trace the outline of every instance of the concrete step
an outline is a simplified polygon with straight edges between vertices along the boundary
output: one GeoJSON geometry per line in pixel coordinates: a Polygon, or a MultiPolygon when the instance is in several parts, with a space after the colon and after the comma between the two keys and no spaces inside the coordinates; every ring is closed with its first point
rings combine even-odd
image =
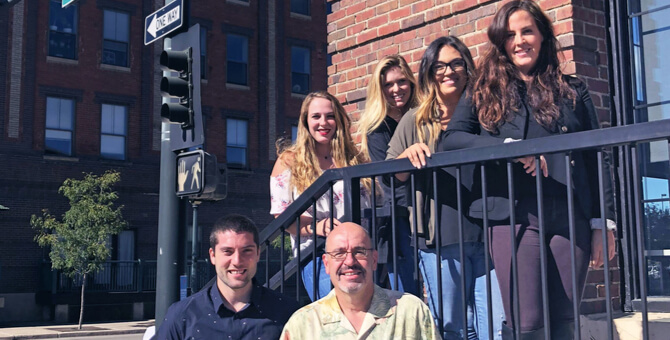
{"type": "MultiPolygon", "coordinates": [[[[613,327],[613,340],[642,340],[642,313],[638,312],[630,313],[624,313],[618,312],[614,314],[613,327]]],[[[608,324],[606,314],[594,314],[590,315],[582,315],[580,320],[581,324],[581,338],[584,340],[596,340],[607,339],[608,334],[607,330],[608,324]]],[[[653,312],[648,314],[649,339],[654,340],[663,340],[670,339],[670,313],[653,312]]]]}

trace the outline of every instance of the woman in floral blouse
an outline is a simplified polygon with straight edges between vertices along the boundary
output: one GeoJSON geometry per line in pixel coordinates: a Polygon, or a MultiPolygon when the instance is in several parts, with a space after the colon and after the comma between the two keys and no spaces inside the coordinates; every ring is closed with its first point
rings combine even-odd
{"type": "MultiPolygon", "coordinates": [[[[296,142],[280,152],[279,157],[273,169],[270,180],[271,202],[271,213],[276,217],[281,213],[326,170],[366,163],[367,159],[356,147],[349,132],[350,122],[348,115],[337,99],[325,90],[308,94],[302,104],[296,142]]],[[[330,218],[330,191],[326,193],[316,201],[316,213],[310,208],[300,217],[300,225],[292,224],[287,230],[291,235],[291,240],[294,256],[298,254],[296,247],[300,244],[300,250],[307,250],[312,244],[314,231],[318,236],[326,237],[332,229],[338,226],[344,214],[343,183],[339,181],[333,185],[333,219],[330,218]],[[312,221],[316,218],[316,230],[312,230],[312,221]]],[[[317,257],[317,268],[315,273],[311,261],[302,270],[302,277],[305,288],[312,302],[326,295],[330,290],[330,280],[319,257],[317,257]],[[318,282],[318,292],[313,291],[313,281],[318,282]]],[[[369,179],[361,180],[361,209],[369,207],[368,195],[371,183],[369,179]]]]}

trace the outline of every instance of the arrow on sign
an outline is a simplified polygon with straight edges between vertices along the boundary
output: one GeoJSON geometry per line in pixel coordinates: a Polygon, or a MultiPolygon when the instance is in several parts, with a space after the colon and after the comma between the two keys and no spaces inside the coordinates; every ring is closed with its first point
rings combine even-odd
{"type": "Polygon", "coordinates": [[[156,32],[170,25],[180,19],[180,8],[176,7],[167,12],[159,17],[155,13],[152,19],[147,30],[149,34],[156,38],[156,32]]]}
{"type": "Polygon", "coordinates": [[[156,29],[156,15],[154,15],[151,21],[147,30],[148,33],[152,35],[151,36],[155,38],[157,30],[156,29]]]}

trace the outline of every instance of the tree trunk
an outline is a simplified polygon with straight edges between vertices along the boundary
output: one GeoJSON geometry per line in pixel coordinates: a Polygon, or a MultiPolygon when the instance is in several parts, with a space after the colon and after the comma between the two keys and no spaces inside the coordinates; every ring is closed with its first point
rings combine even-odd
{"type": "Polygon", "coordinates": [[[83,329],[82,328],[83,317],[84,307],[84,295],[85,287],[86,283],[87,273],[83,273],[83,279],[81,291],[81,296],[80,313],[78,327],[79,330],[83,329]]]}

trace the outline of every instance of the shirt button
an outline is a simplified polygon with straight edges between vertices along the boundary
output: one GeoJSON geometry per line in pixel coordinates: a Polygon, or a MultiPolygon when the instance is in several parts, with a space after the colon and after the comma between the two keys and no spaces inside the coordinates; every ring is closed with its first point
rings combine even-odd
{"type": "Polygon", "coordinates": [[[567,132],[568,130],[567,126],[562,126],[561,129],[563,132],[567,132]]]}

